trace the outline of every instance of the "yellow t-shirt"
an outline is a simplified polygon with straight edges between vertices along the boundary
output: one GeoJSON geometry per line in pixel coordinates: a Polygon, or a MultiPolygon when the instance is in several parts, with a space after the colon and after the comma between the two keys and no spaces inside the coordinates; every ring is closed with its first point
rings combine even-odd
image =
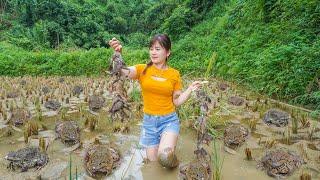
{"type": "Polygon", "coordinates": [[[148,114],[153,115],[164,115],[169,114],[175,111],[175,107],[173,103],[173,92],[176,90],[181,90],[182,86],[181,79],[179,71],[174,69],[170,67],[165,70],[161,70],[153,65],[148,68],[145,74],[142,73],[146,66],[146,64],[137,64],[135,66],[137,73],[135,79],[139,80],[140,86],[141,86],[144,106],[143,111],[148,114]],[[162,80],[158,80],[154,77],[162,77],[162,80]]]}

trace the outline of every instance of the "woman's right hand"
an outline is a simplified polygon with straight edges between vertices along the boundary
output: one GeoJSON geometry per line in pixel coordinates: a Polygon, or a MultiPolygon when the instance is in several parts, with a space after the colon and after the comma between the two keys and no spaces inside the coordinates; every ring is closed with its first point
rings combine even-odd
{"type": "Polygon", "coordinates": [[[195,91],[201,88],[202,87],[201,82],[202,81],[195,81],[191,83],[188,88],[190,91],[195,91]]]}
{"type": "Polygon", "coordinates": [[[120,41],[115,38],[112,38],[109,42],[110,47],[111,47],[116,51],[121,53],[122,49],[122,44],[121,46],[120,41]]]}

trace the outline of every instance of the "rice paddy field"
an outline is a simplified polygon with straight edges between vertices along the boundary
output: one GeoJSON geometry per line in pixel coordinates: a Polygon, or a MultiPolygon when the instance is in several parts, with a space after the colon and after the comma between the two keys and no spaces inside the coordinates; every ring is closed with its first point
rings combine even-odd
{"type": "MultiPolygon", "coordinates": [[[[138,82],[121,79],[114,84],[115,80],[104,77],[89,78],[85,77],[0,77],[0,179],[216,179],[275,179],[279,178],[296,179],[320,179],[320,124],[318,119],[311,118],[307,109],[297,107],[273,100],[251,92],[234,84],[215,79],[199,79],[208,81],[199,92],[194,92],[189,100],[177,110],[180,119],[181,131],[176,149],[176,153],[180,162],[179,167],[172,169],[163,168],[156,162],[150,162],[146,159],[145,150],[139,145],[140,127],[143,114],[142,110],[143,106],[138,82]],[[206,138],[199,138],[200,130],[205,126],[206,138]],[[202,154],[197,151],[202,149],[202,154]]],[[[184,77],[184,83],[188,84],[195,79],[184,77]]]]}

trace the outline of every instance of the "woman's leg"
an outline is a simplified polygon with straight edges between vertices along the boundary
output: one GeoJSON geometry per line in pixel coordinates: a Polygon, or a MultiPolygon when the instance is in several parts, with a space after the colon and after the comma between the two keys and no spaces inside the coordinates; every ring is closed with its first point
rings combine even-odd
{"type": "Polygon", "coordinates": [[[143,121],[141,129],[140,145],[141,145],[146,148],[146,152],[147,158],[151,161],[156,161],[157,159],[159,143],[160,143],[160,134],[159,134],[156,126],[156,122],[157,120],[155,116],[144,114],[143,121]]]}
{"type": "Polygon", "coordinates": [[[157,161],[158,155],[158,147],[160,146],[156,146],[154,147],[146,148],[146,150],[147,158],[151,161],[157,161]]]}
{"type": "Polygon", "coordinates": [[[158,159],[160,164],[165,167],[169,168],[173,168],[179,165],[179,162],[175,154],[175,150],[178,138],[178,134],[174,132],[164,132],[161,137],[160,143],[158,151],[158,159]]]}
{"type": "Polygon", "coordinates": [[[160,141],[159,146],[158,153],[163,152],[164,149],[170,148],[173,150],[175,150],[175,146],[176,146],[180,129],[180,124],[179,119],[176,113],[173,113],[160,119],[160,122],[162,122],[159,129],[161,129],[160,132],[160,141]]]}
{"type": "Polygon", "coordinates": [[[175,147],[177,143],[178,138],[178,134],[174,132],[164,132],[161,137],[159,146],[158,151],[158,153],[163,152],[163,150],[167,148],[172,148],[170,149],[175,150],[175,147]]]}
{"type": "Polygon", "coordinates": [[[158,153],[163,152],[163,149],[169,148],[173,150],[174,150],[177,142],[178,136],[176,133],[168,132],[166,132],[161,136],[160,145],[158,146],[147,148],[146,149],[147,158],[151,161],[156,161],[158,158],[158,153]]]}

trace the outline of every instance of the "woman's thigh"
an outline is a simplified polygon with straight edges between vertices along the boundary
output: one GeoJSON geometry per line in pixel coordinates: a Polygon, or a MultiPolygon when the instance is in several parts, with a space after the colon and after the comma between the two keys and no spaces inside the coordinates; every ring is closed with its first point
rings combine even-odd
{"type": "Polygon", "coordinates": [[[179,133],[180,129],[180,124],[179,119],[176,113],[173,113],[165,117],[160,121],[163,122],[160,127],[161,131],[160,129],[161,136],[160,141],[159,148],[158,152],[162,152],[162,150],[166,148],[170,148],[173,150],[174,150],[177,143],[179,133]]]}

